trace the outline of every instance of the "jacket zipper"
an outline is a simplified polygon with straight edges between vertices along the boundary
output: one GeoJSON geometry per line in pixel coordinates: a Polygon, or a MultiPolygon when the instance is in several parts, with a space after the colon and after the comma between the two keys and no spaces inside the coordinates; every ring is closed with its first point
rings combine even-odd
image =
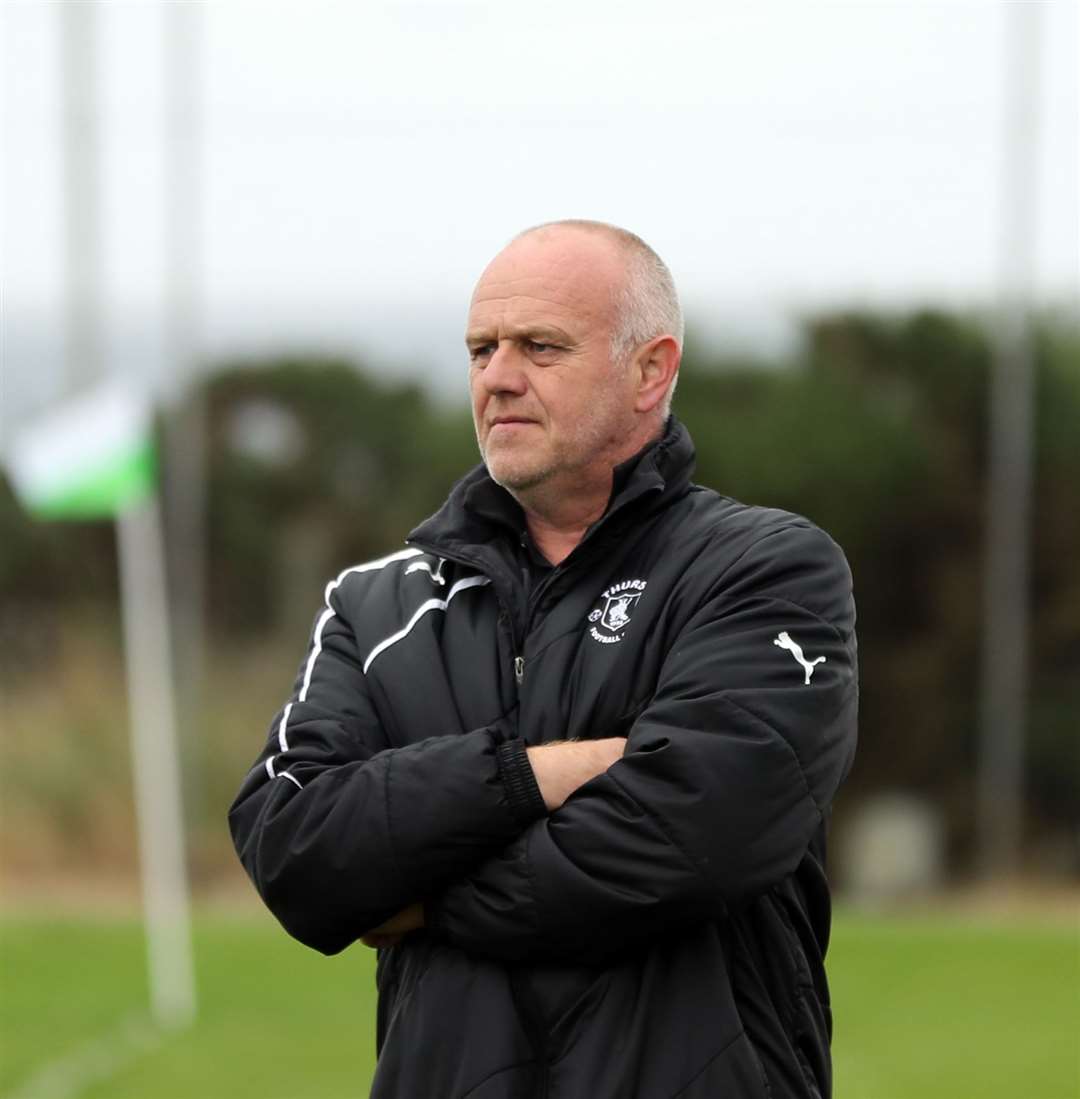
{"type": "MultiPolygon", "coordinates": [[[[566,573],[564,566],[575,555],[571,554],[567,561],[556,566],[536,587],[530,595],[525,613],[524,632],[520,639],[514,637],[515,647],[524,646],[525,639],[529,635],[541,597],[556,580],[566,573]]],[[[450,560],[476,569],[483,575],[491,577],[485,568],[478,562],[465,555],[454,554],[417,542],[409,542],[413,545],[440,558],[440,561],[450,560]]],[[[525,661],[523,655],[515,655],[513,663],[515,684],[520,688],[523,683],[525,661]]],[[[511,635],[516,633],[513,628],[513,617],[504,606],[511,629],[511,635]]],[[[581,544],[595,536],[597,529],[593,529],[581,544]]]]}
{"type": "MultiPolygon", "coordinates": [[[[554,581],[562,566],[555,567],[549,575],[543,579],[530,596],[526,609],[523,641],[531,633],[534,620],[541,596],[554,581]]],[[[521,655],[516,655],[514,661],[515,681],[519,687],[522,686],[525,667],[525,658],[521,655]]]]}

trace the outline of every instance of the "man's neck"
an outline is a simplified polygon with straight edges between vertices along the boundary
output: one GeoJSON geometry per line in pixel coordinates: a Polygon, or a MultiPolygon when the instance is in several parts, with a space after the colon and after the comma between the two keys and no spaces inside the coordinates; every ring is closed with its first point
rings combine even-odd
{"type": "Polygon", "coordinates": [[[622,455],[618,461],[587,479],[583,477],[574,483],[546,484],[520,494],[513,493],[525,515],[528,530],[534,544],[543,556],[554,565],[560,564],[584,538],[588,530],[605,512],[611,499],[615,468],[624,461],[631,459],[659,437],[660,430],[622,455]]]}
{"type": "Polygon", "coordinates": [[[519,499],[525,516],[529,534],[540,553],[554,565],[560,564],[582,540],[590,526],[602,516],[610,499],[612,478],[609,472],[606,487],[586,496],[564,493],[558,499],[536,500],[519,499]]]}

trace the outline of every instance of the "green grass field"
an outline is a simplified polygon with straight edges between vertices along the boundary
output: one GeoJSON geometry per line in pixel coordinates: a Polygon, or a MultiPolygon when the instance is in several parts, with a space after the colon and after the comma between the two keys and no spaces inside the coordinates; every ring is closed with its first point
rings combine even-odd
{"type": "MultiPolygon", "coordinates": [[[[195,926],[201,1014],[196,1025],[181,1033],[158,1035],[145,1025],[145,970],[140,926],[132,920],[3,918],[0,926],[0,1096],[23,1098],[69,1095],[74,1080],[94,1081],[74,1093],[90,1099],[353,1099],[366,1095],[374,1060],[373,954],[360,946],[328,960],[291,942],[266,915],[216,916],[203,913],[195,926]]],[[[872,918],[841,913],[836,922],[829,966],[834,995],[836,1099],[1079,1099],[1080,1085],[1080,944],[1076,928],[1037,923],[983,924],[951,918],[872,918]]]]}

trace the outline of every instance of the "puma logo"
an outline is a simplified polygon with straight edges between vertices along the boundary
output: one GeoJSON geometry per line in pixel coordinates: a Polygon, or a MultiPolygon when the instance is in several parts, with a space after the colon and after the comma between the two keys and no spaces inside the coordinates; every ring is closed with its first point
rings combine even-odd
{"type": "Polygon", "coordinates": [[[772,643],[783,649],[790,651],[794,657],[803,668],[805,673],[805,685],[809,685],[816,665],[826,662],[826,656],[819,656],[810,661],[805,659],[801,646],[791,638],[787,631],[782,631],[772,643]]]}

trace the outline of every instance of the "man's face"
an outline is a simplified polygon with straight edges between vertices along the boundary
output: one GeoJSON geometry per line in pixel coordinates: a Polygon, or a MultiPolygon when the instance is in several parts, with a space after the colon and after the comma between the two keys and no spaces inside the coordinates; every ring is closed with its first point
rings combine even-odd
{"type": "Polygon", "coordinates": [[[634,391],[630,372],[611,362],[611,338],[615,316],[613,293],[625,276],[617,247],[603,236],[575,229],[557,228],[531,234],[512,243],[487,267],[473,294],[467,329],[473,415],[481,453],[493,479],[512,491],[524,492],[539,486],[573,488],[601,480],[625,454],[627,439],[634,426],[634,391]]]}

